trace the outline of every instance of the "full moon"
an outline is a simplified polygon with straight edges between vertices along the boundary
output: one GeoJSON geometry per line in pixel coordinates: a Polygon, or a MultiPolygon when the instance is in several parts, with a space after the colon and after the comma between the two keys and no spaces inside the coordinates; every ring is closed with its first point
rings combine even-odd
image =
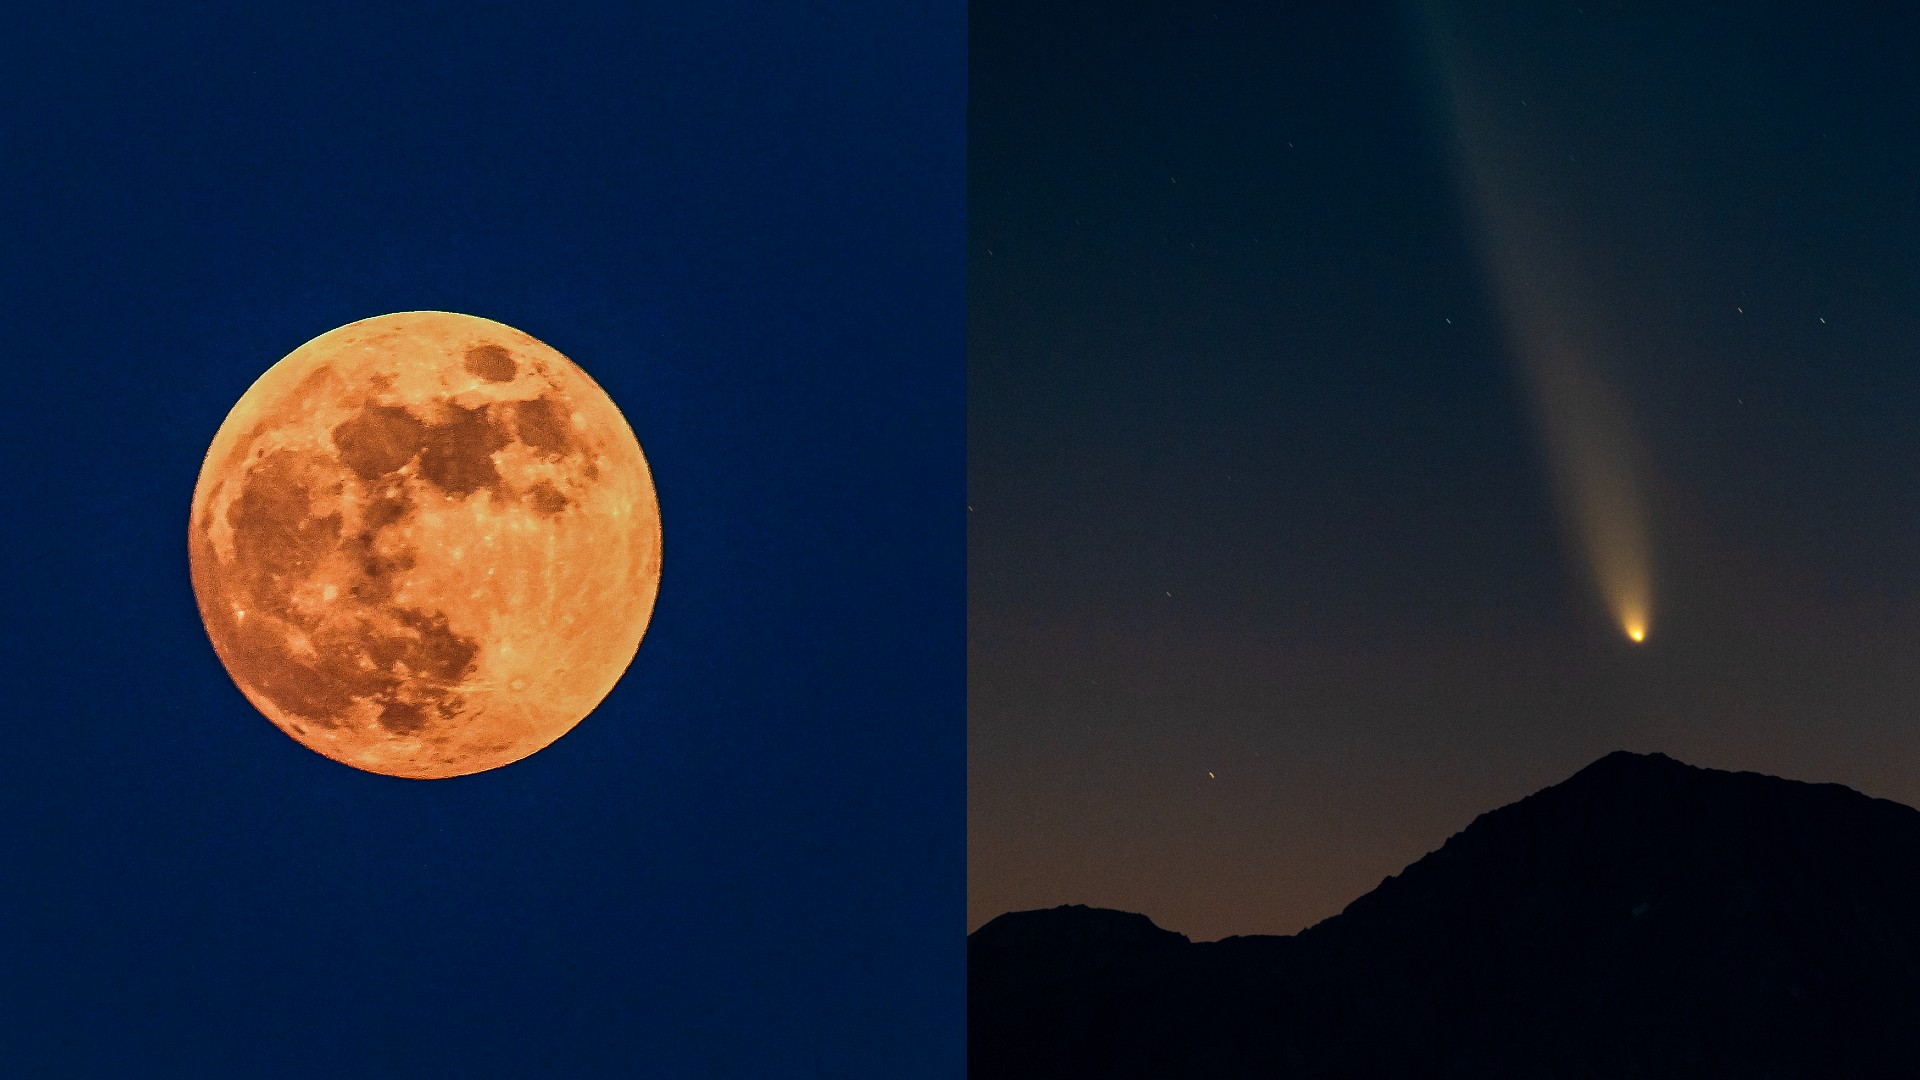
{"type": "Polygon", "coordinates": [[[573,728],[606,697],[635,656],[656,599],[661,565],[661,523],[652,476],[634,433],[610,397],[574,362],[525,333],[487,319],[445,312],[407,312],[358,321],[312,339],[272,366],[240,397],[211,442],[193,495],[188,542],[192,584],[212,646],[244,696],[281,730],[319,754],[369,772],[419,779],[454,777],[497,768],[533,754],[573,728]]]}

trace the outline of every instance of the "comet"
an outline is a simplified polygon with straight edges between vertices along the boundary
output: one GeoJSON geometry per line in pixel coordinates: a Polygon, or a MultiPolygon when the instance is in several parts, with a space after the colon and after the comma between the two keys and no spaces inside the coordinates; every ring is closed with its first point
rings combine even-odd
{"type": "Polygon", "coordinates": [[[1423,9],[1435,80],[1442,86],[1455,169],[1478,243],[1480,258],[1494,288],[1510,352],[1547,463],[1555,505],[1571,560],[1616,624],[1635,644],[1646,641],[1653,619],[1653,567],[1641,445],[1635,433],[1630,409],[1612,374],[1620,366],[1599,313],[1593,276],[1583,271],[1552,199],[1560,156],[1527,135],[1522,121],[1506,113],[1518,99],[1476,67],[1466,38],[1431,3],[1423,9]]]}

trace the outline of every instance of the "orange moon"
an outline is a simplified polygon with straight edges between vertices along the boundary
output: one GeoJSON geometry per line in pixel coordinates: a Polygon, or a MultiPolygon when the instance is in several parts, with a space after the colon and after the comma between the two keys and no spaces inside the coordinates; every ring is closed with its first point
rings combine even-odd
{"type": "Polygon", "coordinates": [[[237,402],[212,440],[193,495],[189,541],[191,577],[201,615],[216,652],[242,693],[274,724],[311,750],[361,770],[408,778],[444,778],[494,769],[533,754],[569,731],[604,699],[635,657],[658,593],[662,528],[651,472],[631,428],[608,395],[572,361],[529,335],[487,319],[444,312],[407,312],[357,321],[308,341],[265,372],[237,402]]]}

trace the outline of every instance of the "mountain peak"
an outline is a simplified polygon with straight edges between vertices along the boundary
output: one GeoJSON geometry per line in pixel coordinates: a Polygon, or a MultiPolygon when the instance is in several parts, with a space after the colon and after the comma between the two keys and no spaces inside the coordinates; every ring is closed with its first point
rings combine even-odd
{"type": "Polygon", "coordinates": [[[1659,779],[1681,781],[1686,777],[1718,771],[1690,765],[1659,752],[1641,753],[1617,749],[1603,756],[1573,774],[1561,784],[1601,780],[1618,781],[1623,778],[1659,779]]]}
{"type": "Polygon", "coordinates": [[[1167,943],[1185,943],[1189,940],[1185,935],[1158,927],[1147,915],[1077,904],[1002,914],[979,928],[972,937],[976,942],[993,947],[1023,947],[1041,939],[1051,943],[1070,942],[1080,944],[1148,948],[1167,943]]]}
{"type": "Polygon", "coordinates": [[[1614,769],[1676,766],[1690,769],[1694,768],[1659,752],[1641,753],[1622,749],[1609,752],[1580,771],[1582,773],[1596,769],[1614,769]]]}

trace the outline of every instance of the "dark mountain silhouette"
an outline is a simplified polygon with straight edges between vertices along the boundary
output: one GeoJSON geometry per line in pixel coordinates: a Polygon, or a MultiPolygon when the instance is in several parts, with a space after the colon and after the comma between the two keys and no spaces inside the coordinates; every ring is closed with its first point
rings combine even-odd
{"type": "Polygon", "coordinates": [[[1920,1076],[1920,811],[1840,787],[1691,767],[1661,755],[1610,754],[1564,782],[1490,813],[1335,916],[1292,937],[1240,937],[1195,944],[1139,915],[1077,907],[1003,914],[969,937],[970,1060],[973,1077],[1361,1077],[1920,1076]]]}

